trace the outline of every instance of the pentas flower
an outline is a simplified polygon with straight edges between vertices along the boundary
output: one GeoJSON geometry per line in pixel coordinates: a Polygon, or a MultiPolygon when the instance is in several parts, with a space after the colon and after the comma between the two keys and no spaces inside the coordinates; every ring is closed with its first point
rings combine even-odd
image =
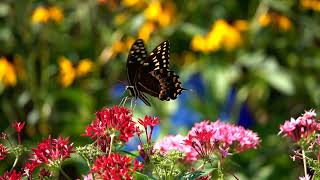
{"type": "Polygon", "coordinates": [[[160,153],[163,155],[172,150],[176,150],[184,153],[185,155],[185,160],[189,162],[197,160],[197,152],[190,146],[185,144],[184,141],[185,140],[187,138],[179,134],[174,136],[172,135],[167,136],[161,140],[155,143],[154,148],[155,149],[160,150],[160,153]]]}
{"type": "Polygon", "coordinates": [[[0,176],[0,180],[20,180],[22,179],[21,174],[20,172],[16,172],[16,170],[11,171],[9,172],[10,171],[5,172],[3,176],[0,176]]]}
{"type": "Polygon", "coordinates": [[[129,179],[133,179],[132,174],[135,170],[142,169],[143,166],[139,163],[135,162],[131,168],[133,159],[130,158],[130,157],[123,155],[115,153],[112,153],[108,156],[101,156],[96,159],[92,168],[91,169],[91,173],[93,173],[97,174],[99,178],[107,180],[112,179],[116,180],[129,179]]]}
{"type": "Polygon", "coordinates": [[[17,122],[16,120],[16,122],[12,124],[12,126],[16,131],[18,135],[18,143],[21,144],[21,141],[20,134],[23,128],[24,128],[25,122],[17,122]]]}
{"type": "Polygon", "coordinates": [[[38,178],[42,180],[43,179],[52,177],[52,173],[48,170],[44,168],[41,168],[41,169],[38,175],[40,177],[38,178]]]}
{"type": "Polygon", "coordinates": [[[151,140],[153,132],[155,126],[159,124],[159,120],[158,117],[154,117],[154,118],[151,117],[146,115],[144,118],[145,119],[138,119],[139,124],[140,124],[143,126],[147,142],[144,145],[141,139],[142,129],[141,131],[137,125],[136,130],[136,132],[138,136],[139,140],[139,143],[138,148],[140,156],[147,162],[149,162],[150,158],[148,157],[154,153],[153,149],[153,145],[151,140]],[[150,131],[147,130],[149,129],[150,131]]]}
{"type": "Polygon", "coordinates": [[[4,145],[0,144],[0,160],[1,160],[5,159],[8,152],[8,150],[4,145]]]}
{"type": "MultiPolygon", "coordinates": [[[[249,149],[255,148],[259,145],[260,141],[260,139],[257,134],[249,130],[244,129],[243,127],[230,124],[218,121],[212,122],[206,121],[204,121],[200,123],[196,123],[194,127],[189,131],[188,136],[197,136],[197,133],[206,130],[206,132],[210,132],[211,130],[212,135],[210,139],[211,143],[215,143],[216,147],[221,149],[224,151],[228,150],[228,148],[232,148],[229,150],[233,150],[239,153],[245,151],[249,149]]],[[[223,152],[224,154],[228,152],[223,152]]]]}
{"type": "Polygon", "coordinates": [[[23,169],[23,175],[26,176],[28,176],[31,180],[32,178],[32,174],[36,167],[37,168],[40,164],[34,161],[28,161],[27,163],[26,161],[26,165],[25,163],[22,169],[23,169]]]}
{"type": "Polygon", "coordinates": [[[279,134],[284,134],[282,135],[287,136],[290,138],[295,142],[298,142],[300,139],[309,137],[311,135],[320,130],[320,124],[316,120],[316,114],[314,110],[309,110],[311,111],[307,111],[301,116],[296,119],[292,118],[291,118],[290,122],[288,119],[283,125],[280,125],[280,130],[279,134]]]}
{"type": "MultiPolygon", "coordinates": [[[[144,118],[145,119],[140,119],[139,117],[138,121],[140,125],[141,124],[144,128],[145,133],[146,135],[148,145],[149,144],[151,140],[154,127],[159,124],[159,118],[157,117],[152,118],[152,117],[146,115],[144,118]],[[150,128],[150,132],[148,132],[148,125],[150,128]]],[[[140,139],[140,137],[141,131],[139,130],[138,129],[138,135],[140,139]]]]}
{"type": "Polygon", "coordinates": [[[91,124],[86,127],[86,134],[83,135],[88,136],[92,139],[96,141],[97,140],[103,151],[105,150],[106,144],[101,144],[99,143],[111,142],[111,136],[115,136],[112,143],[117,143],[121,144],[128,141],[134,135],[135,131],[135,123],[132,119],[132,114],[130,110],[124,107],[115,106],[111,108],[105,108],[100,111],[96,112],[96,118],[91,124]]]}
{"type": "Polygon", "coordinates": [[[13,123],[12,126],[16,131],[18,133],[20,133],[24,127],[25,123],[26,122],[17,122],[17,121],[13,123]]]}
{"type": "Polygon", "coordinates": [[[59,138],[55,139],[53,139],[50,137],[39,144],[38,143],[37,148],[33,148],[32,151],[32,156],[29,160],[34,163],[33,165],[48,164],[46,165],[52,166],[59,167],[62,162],[63,161],[68,158],[70,158],[70,154],[74,152],[72,149],[73,147],[73,143],[70,144],[68,138],[65,139],[60,136],[59,138]]]}

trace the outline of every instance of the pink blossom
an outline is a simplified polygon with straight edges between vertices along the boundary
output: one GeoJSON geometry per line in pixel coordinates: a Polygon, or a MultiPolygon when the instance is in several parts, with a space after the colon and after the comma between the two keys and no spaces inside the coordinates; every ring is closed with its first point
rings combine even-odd
{"type": "Polygon", "coordinates": [[[255,148],[259,145],[260,141],[260,139],[257,134],[249,130],[244,129],[243,127],[230,124],[218,121],[214,122],[204,121],[203,122],[197,123],[195,125],[188,134],[194,136],[197,131],[201,131],[205,130],[208,131],[212,131],[211,142],[217,142],[217,143],[221,149],[221,147],[225,150],[229,147],[233,148],[236,152],[240,152],[245,151],[249,149],[255,148]]]}
{"type": "Polygon", "coordinates": [[[312,178],[307,174],[306,176],[300,177],[299,176],[299,180],[310,180],[312,178]]]}
{"type": "Polygon", "coordinates": [[[302,138],[307,138],[307,137],[315,132],[320,130],[320,123],[317,122],[315,118],[316,116],[316,114],[314,110],[309,110],[311,111],[307,111],[301,116],[296,119],[292,118],[291,119],[290,121],[285,121],[283,125],[280,125],[280,130],[279,134],[284,134],[282,135],[287,136],[290,138],[295,142],[299,141],[302,138]]]}
{"type": "Polygon", "coordinates": [[[190,146],[188,146],[184,144],[184,140],[187,138],[179,134],[174,136],[172,135],[166,136],[166,137],[159,141],[155,144],[154,149],[158,149],[163,154],[171,150],[176,150],[185,153],[186,157],[185,157],[187,161],[193,161],[197,160],[197,152],[190,146]]]}

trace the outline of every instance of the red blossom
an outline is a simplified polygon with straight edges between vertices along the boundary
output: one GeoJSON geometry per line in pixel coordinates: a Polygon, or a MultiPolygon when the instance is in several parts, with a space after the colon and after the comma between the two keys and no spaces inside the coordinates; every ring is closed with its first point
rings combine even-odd
{"type": "Polygon", "coordinates": [[[23,169],[24,175],[30,177],[31,180],[32,178],[32,174],[36,167],[38,167],[40,164],[34,161],[28,161],[28,163],[27,161],[25,165],[24,163],[23,169]]]}
{"type": "Polygon", "coordinates": [[[41,168],[41,169],[38,175],[39,177],[39,179],[43,179],[51,177],[52,175],[50,171],[44,168],[41,168]]]}
{"type": "Polygon", "coordinates": [[[24,127],[25,123],[26,122],[17,122],[17,121],[13,123],[12,126],[16,131],[18,133],[20,133],[24,127]]]}
{"type": "Polygon", "coordinates": [[[16,172],[16,170],[14,170],[10,172],[9,171],[5,172],[3,176],[0,176],[0,180],[20,180],[22,179],[21,174],[20,172],[16,172]]]}
{"type": "Polygon", "coordinates": [[[145,128],[147,128],[147,126],[153,127],[159,124],[159,118],[157,117],[152,118],[152,117],[146,115],[144,118],[145,119],[140,119],[139,117],[138,122],[145,128]]]}
{"type": "Polygon", "coordinates": [[[4,145],[0,144],[0,160],[1,160],[5,159],[8,152],[8,150],[4,145]]]}
{"type": "Polygon", "coordinates": [[[133,179],[132,174],[136,169],[141,169],[142,167],[143,166],[137,163],[133,163],[135,164],[134,168],[130,167],[132,166],[132,160],[129,156],[122,155],[115,153],[113,153],[108,156],[101,156],[96,159],[93,166],[91,170],[91,173],[95,173],[99,176],[97,177],[106,180],[114,179],[115,180],[129,179],[133,179]]]}
{"type": "Polygon", "coordinates": [[[37,148],[33,148],[32,151],[32,156],[29,161],[36,163],[37,164],[44,164],[55,165],[56,162],[59,163],[68,158],[70,158],[70,154],[74,152],[72,149],[73,147],[73,143],[69,144],[69,138],[64,139],[60,136],[59,138],[55,139],[53,139],[50,137],[37,145],[37,148]]]}
{"type": "Polygon", "coordinates": [[[287,136],[290,138],[295,142],[299,141],[302,138],[306,138],[308,137],[315,132],[320,130],[320,122],[319,124],[316,120],[316,114],[314,110],[310,110],[312,111],[307,111],[301,116],[296,119],[292,118],[291,119],[290,121],[284,121],[286,122],[282,125],[280,125],[280,130],[279,134],[284,134],[282,135],[287,136]]]}
{"type": "Polygon", "coordinates": [[[96,112],[96,117],[91,124],[86,127],[86,134],[83,135],[85,136],[89,136],[91,139],[96,140],[102,140],[99,142],[106,142],[104,141],[110,142],[110,137],[112,134],[116,135],[116,136],[113,142],[116,143],[120,143],[127,142],[134,135],[135,131],[135,123],[132,119],[132,114],[130,110],[124,107],[121,107],[115,106],[111,108],[105,108],[100,111],[96,112]]]}

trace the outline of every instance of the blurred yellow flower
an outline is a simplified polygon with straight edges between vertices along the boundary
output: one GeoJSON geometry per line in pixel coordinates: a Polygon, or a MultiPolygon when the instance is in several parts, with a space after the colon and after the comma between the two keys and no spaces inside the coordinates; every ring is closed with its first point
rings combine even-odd
{"type": "Polygon", "coordinates": [[[277,23],[280,29],[284,31],[288,31],[291,27],[292,26],[291,22],[288,17],[284,16],[279,16],[278,19],[277,23]]]}
{"type": "Polygon", "coordinates": [[[140,28],[138,33],[138,37],[144,40],[144,41],[148,41],[150,37],[151,33],[155,31],[155,27],[154,23],[153,23],[149,21],[145,23],[140,28]]]}
{"type": "Polygon", "coordinates": [[[134,6],[139,7],[143,5],[144,5],[144,1],[142,0],[122,0],[122,4],[127,7],[133,7],[134,6]]]}
{"type": "Polygon", "coordinates": [[[300,4],[303,8],[308,9],[310,9],[316,11],[320,11],[320,0],[300,0],[300,4]]]}
{"type": "Polygon", "coordinates": [[[271,22],[271,18],[270,14],[266,13],[267,14],[262,14],[258,19],[259,24],[263,27],[268,26],[271,22]]]}
{"type": "Polygon", "coordinates": [[[121,41],[115,41],[112,45],[111,49],[112,53],[112,56],[116,56],[118,54],[122,52],[126,49],[126,47],[125,43],[124,43],[121,41]]]}
{"type": "Polygon", "coordinates": [[[234,22],[234,26],[237,30],[242,31],[247,31],[249,27],[248,21],[246,20],[237,20],[234,22]]]}
{"type": "Polygon", "coordinates": [[[153,2],[149,4],[147,8],[144,10],[144,14],[145,16],[148,20],[157,21],[157,19],[161,17],[160,15],[161,15],[162,10],[161,5],[159,1],[153,1],[153,2]]]}
{"type": "Polygon", "coordinates": [[[196,51],[209,52],[216,51],[222,48],[224,48],[227,50],[231,50],[241,45],[242,41],[242,39],[240,31],[235,27],[229,24],[224,20],[219,19],[215,22],[212,27],[211,31],[205,36],[195,35],[192,40],[191,43],[191,48],[196,51]]]}
{"type": "Polygon", "coordinates": [[[89,59],[81,59],[79,63],[76,70],[77,74],[77,76],[81,77],[86,75],[90,72],[92,71],[93,66],[93,62],[89,59]]]}
{"type": "Polygon", "coordinates": [[[58,23],[62,21],[64,19],[64,15],[62,10],[61,8],[56,6],[51,6],[53,7],[49,7],[48,10],[48,11],[50,18],[51,19],[56,22],[58,23]]]}
{"type": "Polygon", "coordinates": [[[159,1],[153,1],[153,2],[149,4],[147,8],[145,9],[144,14],[147,20],[151,21],[156,22],[161,26],[163,27],[167,26],[171,23],[173,22],[175,14],[175,5],[171,2],[166,2],[166,3],[162,5],[159,1]]]}
{"type": "Polygon", "coordinates": [[[15,86],[17,82],[16,74],[14,66],[9,62],[8,61],[6,58],[2,57],[0,59],[0,82],[6,86],[15,86]]]}
{"type": "Polygon", "coordinates": [[[63,87],[67,87],[71,85],[73,82],[76,76],[76,71],[73,66],[70,60],[64,57],[61,57],[59,60],[59,64],[60,72],[59,76],[60,82],[63,87]]]}
{"type": "Polygon", "coordinates": [[[50,15],[47,9],[41,6],[38,7],[33,11],[31,20],[32,20],[33,23],[43,23],[48,22],[50,15]]]}
{"type": "Polygon", "coordinates": [[[283,15],[279,14],[275,12],[268,12],[268,13],[261,15],[258,20],[261,26],[264,27],[269,26],[267,25],[272,25],[278,28],[283,31],[287,31],[291,29],[292,25],[292,24],[289,18],[283,15]]]}
{"type": "Polygon", "coordinates": [[[191,44],[191,48],[195,51],[203,51],[203,52],[207,50],[205,50],[206,48],[206,41],[204,37],[200,35],[195,35],[192,39],[191,44]]]}

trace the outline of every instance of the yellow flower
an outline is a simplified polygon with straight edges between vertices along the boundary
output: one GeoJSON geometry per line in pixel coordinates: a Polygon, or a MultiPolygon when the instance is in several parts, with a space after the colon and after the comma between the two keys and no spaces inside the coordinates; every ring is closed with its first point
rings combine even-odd
{"type": "Polygon", "coordinates": [[[160,18],[157,19],[160,26],[164,27],[169,25],[169,24],[173,22],[175,14],[175,7],[173,3],[167,2],[169,3],[166,3],[162,10],[161,15],[160,13],[160,18]]]}
{"type": "Polygon", "coordinates": [[[248,21],[244,20],[237,20],[234,22],[234,26],[237,30],[242,31],[247,31],[249,27],[248,21]]]}
{"type": "Polygon", "coordinates": [[[13,64],[10,63],[6,58],[2,57],[1,59],[0,57],[0,82],[4,84],[6,86],[15,86],[17,82],[16,73],[13,64]]]}
{"type": "Polygon", "coordinates": [[[213,25],[211,31],[205,36],[204,37],[199,35],[194,36],[191,42],[191,48],[196,51],[209,52],[216,51],[222,48],[224,48],[227,50],[231,50],[237,47],[242,44],[242,39],[240,31],[236,28],[230,25],[224,20],[217,20],[213,25]]]}
{"type": "Polygon", "coordinates": [[[192,39],[191,44],[191,48],[195,51],[205,51],[206,47],[206,41],[204,37],[200,35],[195,35],[192,39]]]}
{"type": "Polygon", "coordinates": [[[147,22],[143,24],[141,28],[140,28],[138,33],[138,37],[146,41],[148,41],[150,37],[151,33],[155,31],[155,27],[154,23],[150,22],[147,22]]]}
{"type": "Polygon", "coordinates": [[[59,59],[60,75],[60,83],[61,83],[63,87],[67,87],[71,85],[73,82],[76,76],[76,72],[70,60],[64,57],[62,57],[59,59]]]}
{"type": "Polygon", "coordinates": [[[288,17],[284,16],[279,16],[277,20],[278,23],[277,23],[280,29],[284,31],[288,31],[291,27],[292,26],[291,22],[288,17]]]}
{"type": "Polygon", "coordinates": [[[83,59],[82,61],[81,59],[78,65],[76,70],[77,74],[77,76],[81,77],[86,75],[90,72],[92,71],[93,66],[93,62],[89,59],[83,59]]]}
{"type": "Polygon", "coordinates": [[[159,1],[153,1],[153,2],[149,4],[149,6],[145,9],[144,13],[145,17],[149,20],[157,21],[158,18],[161,18],[161,15],[160,17],[162,10],[162,9],[161,5],[159,1]]]}
{"type": "Polygon", "coordinates": [[[50,16],[48,10],[45,8],[41,6],[39,7],[37,7],[33,12],[32,17],[31,19],[33,23],[43,23],[48,22],[50,16]]]}
{"type": "Polygon", "coordinates": [[[121,41],[117,41],[113,43],[111,48],[112,54],[112,56],[115,56],[122,52],[126,49],[126,45],[121,41]]]}
{"type": "Polygon", "coordinates": [[[62,10],[61,8],[56,6],[51,6],[53,7],[49,7],[48,10],[48,11],[50,18],[51,19],[56,22],[58,23],[62,21],[64,19],[64,15],[62,10]]]}
{"type": "Polygon", "coordinates": [[[122,0],[122,4],[127,7],[139,6],[137,5],[141,4],[144,4],[142,0],[122,0]]]}
{"type": "Polygon", "coordinates": [[[259,24],[263,27],[268,26],[271,22],[272,20],[270,14],[266,13],[266,14],[261,15],[258,19],[259,24]]]}

